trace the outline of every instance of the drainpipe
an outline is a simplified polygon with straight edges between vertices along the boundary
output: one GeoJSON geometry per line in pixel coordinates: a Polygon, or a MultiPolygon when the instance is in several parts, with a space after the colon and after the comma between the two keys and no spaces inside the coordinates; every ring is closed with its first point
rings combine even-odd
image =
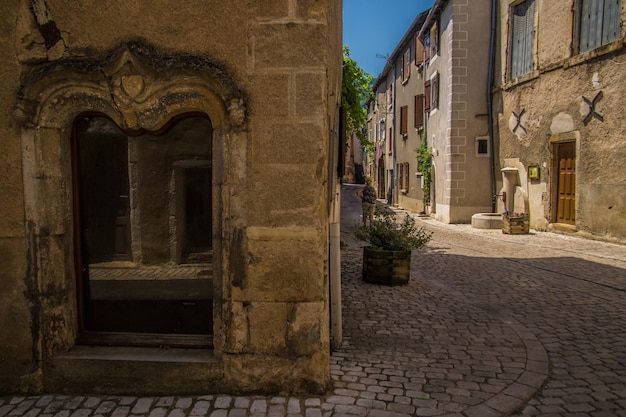
{"type": "Polygon", "coordinates": [[[492,211],[494,214],[496,211],[496,194],[497,196],[496,185],[495,156],[495,148],[493,126],[493,103],[491,87],[492,87],[494,67],[497,17],[497,0],[492,0],[491,5],[491,15],[488,70],[487,88],[486,88],[488,112],[488,133],[491,153],[490,160],[491,167],[492,211]]]}
{"type": "Polygon", "coordinates": [[[342,344],[342,316],[341,293],[341,273],[340,250],[340,223],[336,221],[330,224],[330,275],[331,319],[332,349],[339,349],[342,344]]]}

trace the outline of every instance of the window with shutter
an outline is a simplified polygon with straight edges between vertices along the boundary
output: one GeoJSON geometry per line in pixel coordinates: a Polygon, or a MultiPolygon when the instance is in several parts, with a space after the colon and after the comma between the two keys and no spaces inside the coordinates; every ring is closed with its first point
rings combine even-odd
{"type": "Polygon", "coordinates": [[[535,0],[527,0],[513,7],[511,18],[511,25],[512,31],[510,54],[511,58],[510,67],[510,74],[511,78],[516,78],[533,71],[534,37],[535,0]]]}
{"type": "Polygon", "coordinates": [[[415,40],[415,65],[417,66],[421,65],[424,61],[424,46],[420,40],[416,35],[415,40]]]}
{"type": "Polygon", "coordinates": [[[404,68],[405,79],[407,79],[410,77],[411,61],[411,50],[412,49],[408,48],[405,53],[405,60],[404,64],[405,70],[404,68]]]}
{"type": "Polygon", "coordinates": [[[414,108],[415,106],[414,115],[414,128],[422,128],[424,125],[424,95],[416,95],[414,101],[414,108]]]}
{"type": "Polygon", "coordinates": [[[430,59],[430,34],[426,33],[424,39],[424,62],[428,63],[428,62],[430,59]]]}
{"type": "Polygon", "coordinates": [[[430,111],[431,105],[430,101],[431,99],[431,84],[430,80],[426,80],[424,86],[425,91],[424,96],[424,111],[426,112],[430,111]]]}
{"type": "Polygon", "coordinates": [[[400,133],[403,137],[408,135],[408,106],[402,106],[400,109],[400,133]]]}
{"type": "Polygon", "coordinates": [[[621,0],[580,0],[579,5],[579,52],[585,52],[607,44],[619,39],[620,35],[620,24],[621,0]]]}
{"type": "Polygon", "coordinates": [[[431,28],[430,43],[430,49],[431,47],[430,56],[433,57],[433,58],[438,55],[439,49],[439,36],[438,25],[436,24],[431,28]]]}
{"type": "Polygon", "coordinates": [[[408,162],[403,165],[405,165],[404,172],[404,189],[409,190],[409,177],[410,179],[409,172],[409,164],[408,162]]]}
{"type": "Polygon", "coordinates": [[[431,104],[431,109],[436,109],[440,106],[438,105],[439,93],[439,73],[436,73],[434,77],[431,80],[431,86],[430,90],[431,96],[430,100],[431,104]]]}

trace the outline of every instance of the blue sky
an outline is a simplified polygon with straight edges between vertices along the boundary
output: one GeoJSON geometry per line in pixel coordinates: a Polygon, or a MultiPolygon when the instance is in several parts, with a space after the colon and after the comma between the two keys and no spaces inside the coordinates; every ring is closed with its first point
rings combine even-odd
{"type": "Polygon", "coordinates": [[[377,54],[385,56],[392,53],[400,40],[418,14],[432,7],[434,0],[343,0],[343,44],[350,47],[350,57],[357,62],[359,66],[375,78],[379,75],[385,65],[385,58],[376,58],[377,54]]]}

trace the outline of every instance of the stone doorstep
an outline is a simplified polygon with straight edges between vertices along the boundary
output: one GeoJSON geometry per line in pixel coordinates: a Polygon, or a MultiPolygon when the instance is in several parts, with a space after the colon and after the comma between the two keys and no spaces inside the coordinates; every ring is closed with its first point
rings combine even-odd
{"type": "Polygon", "coordinates": [[[197,349],[85,346],[77,345],[68,352],[58,355],[51,359],[51,365],[43,371],[49,375],[43,380],[47,381],[45,389],[52,392],[85,392],[107,394],[133,395],[139,392],[149,390],[153,392],[166,394],[173,391],[194,393],[211,392],[218,392],[224,377],[224,366],[222,361],[214,356],[213,351],[209,349],[197,349]]]}

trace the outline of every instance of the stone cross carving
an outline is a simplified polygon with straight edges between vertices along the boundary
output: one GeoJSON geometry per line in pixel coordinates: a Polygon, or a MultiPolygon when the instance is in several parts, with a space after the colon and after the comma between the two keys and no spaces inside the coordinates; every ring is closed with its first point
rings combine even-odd
{"type": "Polygon", "coordinates": [[[521,119],[525,112],[525,108],[524,110],[523,108],[519,115],[512,111],[512,113],[516,120],[516,124],[514,128],[512,130],[515,134],[518,128],[522,129],[526,134],[527,132],[526,128],[522,125],[522,123],[521,119]]]}
{"type": "Polygon", "coordinates": [[[597,112],[596,107],[597,103],[602,99],[603,95],[603,91],[601,89],[592,100],[590,100],[584,96],[582,96],[583,101],[589,108],[587,115],[583,118],[583,122],[585,126],[591,121],[594,117],[603,122],[603,116],[597,112]]]}

